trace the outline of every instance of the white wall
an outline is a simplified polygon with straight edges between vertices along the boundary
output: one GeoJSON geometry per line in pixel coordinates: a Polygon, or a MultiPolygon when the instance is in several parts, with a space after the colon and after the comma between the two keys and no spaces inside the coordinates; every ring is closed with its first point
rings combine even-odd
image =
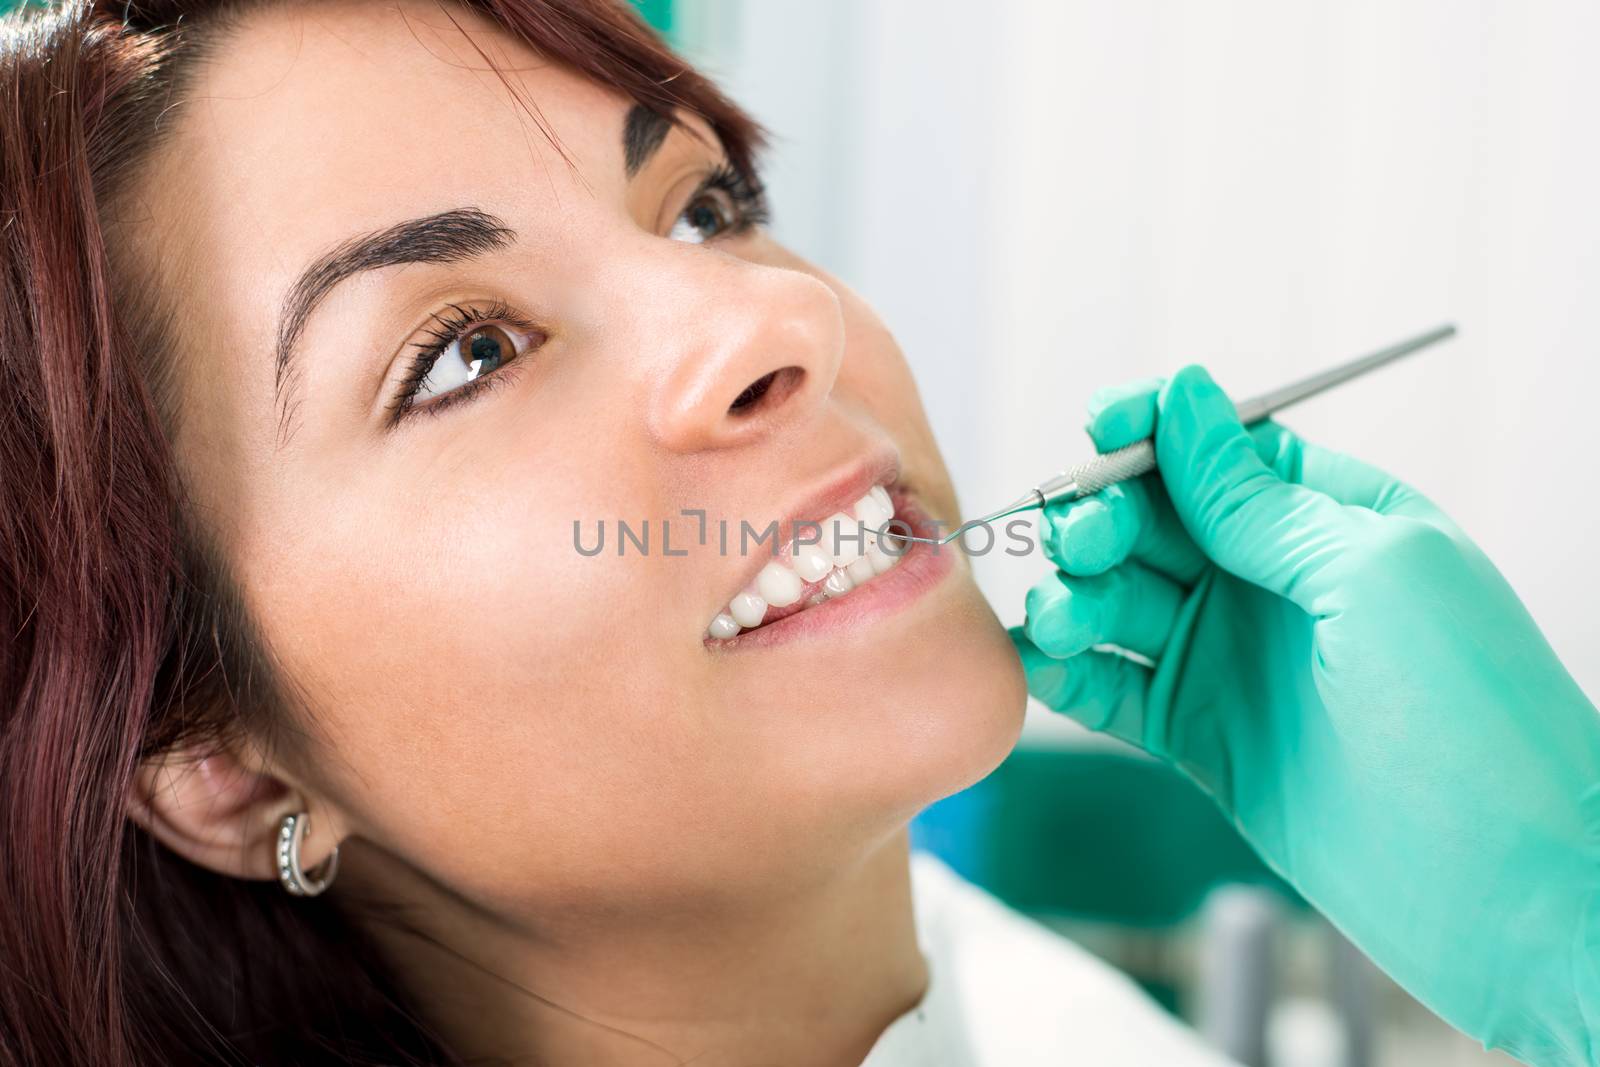
{"type": "MultiPolygon", "coordinates": [[[[1469,0],[1157,2],[886,0],[679,0],[682,44],[781,136],[769,168],[779,235],[854,285],[879,309],[905,345],[967,508],[979,511],[1086,453],[1082,411],[1094,387],[1203,361],[1235,395],[1245,395],[1448,319],[1462,327],[1461,339],[1283,416],[1307,437],[1375,462],[1414,483],[1453,515],[1502,567],[1588,694],[1600,699],[1600,630],[1587,621],[1600,593],[1592,555],[1600,525],[1594,455],[1600,446],[1600,321],[1589,310],[1600,287],[1600,104],[1600,3],[1469,0]]],[[[1021,621],[1023,593],[1045,564],[992,555],[978,561],[980,579],[1006,622],[1021,621]]]]}

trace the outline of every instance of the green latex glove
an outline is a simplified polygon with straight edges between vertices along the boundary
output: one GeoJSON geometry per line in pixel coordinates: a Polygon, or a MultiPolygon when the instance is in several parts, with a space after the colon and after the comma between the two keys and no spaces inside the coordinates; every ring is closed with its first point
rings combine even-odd
{"type": "Polygon", "coordinates": [[[1600,1063],[1600,715],[1569,676],[1504,578],[1455,525],[1417,492],[1376,469],[1304,442],[1272,422],[1241,428],[1230,401],[1202,369],[1190,366],[1170,379],[1101,392],[1092,404],[1089,433],[1102,452],[1154,434],[1160,472],[1047,511],[1040,530],[1058,571],[1028,593],[1026,626],[1012,630],[1034,695],[1051,707],[1173,763],[1212,795],[1262,857],[1403,986],[1463,1032],[1538,1066],[1600,1063]],[[1128,649],[1155,663],[1148,666],[1097,645],[1128,649]]]}

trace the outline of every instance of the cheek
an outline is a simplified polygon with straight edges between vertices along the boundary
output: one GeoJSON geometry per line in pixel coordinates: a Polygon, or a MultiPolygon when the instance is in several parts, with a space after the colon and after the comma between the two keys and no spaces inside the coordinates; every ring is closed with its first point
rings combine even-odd
{"type": "Polygon", "coordinates": [[[904,477],[916,490],[930,514],[952,523],[960,513],[949,473],[933,433],[908,361],[891,333],[869,306],[841,283],[829,278],[829,284],[837,287],[843,305],[847,332],[847,347],[834,394],[841,402],[857,407],[892,436],[901,451],[904,477]]]}
{"type": "Polygon", "coordinates": [[[592,468],[582,477],[556,477],[547,451],[541,478],[507,465],[430,480],[451,489],[428,497],[375,491],[332,508],[301,501],[296,511],[319,515],[297,542],[281,530],[273,542],[288,547],[247,568],[250,600],[288,675],[301,684],[314,710],[313,730],[321,751],[337,754],[321,762],[319,784],[346,806],[358,831],[464,891],[492,897],[559,880],[592,881],[621,853],[646,863],[684,836],[673,827],[705,825],[728,775],[704,715],[683,694],[694,693],[699,631],[682,628],[666,605],[686,603],[693,572],[677,558],[615,556],[613,526],[604,555],[584,558],[573,546],[572,520],[582,519],[588,537],[599,515],[615,520],[615,509],[579,495],[599,479],[592,468]]]}

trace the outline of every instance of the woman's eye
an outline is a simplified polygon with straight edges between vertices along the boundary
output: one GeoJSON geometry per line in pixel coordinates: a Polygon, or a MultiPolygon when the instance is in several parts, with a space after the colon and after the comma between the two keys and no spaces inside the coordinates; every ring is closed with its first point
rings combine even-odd
{"type": "Polygon", "coordinates": [[[705,192],[695,197],[680,215],[669,233],[671,239],[692,243],[703,243],[716,237],[734,225],[734,213],[711,192],[705,192]]]}
{"type": "Polygon", "coordinates": [[[545,330],[519,314],[498,299],[480,306],[448,304],[448,312],[438,312],[432,317],[437,328],[426,329],[427,339],[413,343],[408,367],[390,408],[389,426],[396,426],[418,407],[432,415],[502,383],[519,370],[520,362],[549,339],[545,330]]]}
{"type": "Polygon", "coordinates": [[[744,232],[755,226],[765,225],[769,219],[764,190],[757,177],[723,164],[707,176],[695,192],[670,229],[668,238],[688,243],[703,244],[717,238],[744,232]]]}
{"type": "Polygon", "coordinates": [[[498,326],[485,324],[473,327],[444,346],[411,397],[412,403],[422,403],[455,390],[494,371],[520,354],[516,344],[506,330],[498,326]]]}

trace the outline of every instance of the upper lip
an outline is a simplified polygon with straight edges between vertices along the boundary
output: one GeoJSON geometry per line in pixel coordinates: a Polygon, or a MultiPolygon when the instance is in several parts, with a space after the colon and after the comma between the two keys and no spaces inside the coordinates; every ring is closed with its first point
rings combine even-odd
{"type": "MultiPolygon", "coordinates": [[[[768,548],[758,548],[749,564],[742,570],[740,583],[724,598],[717,610],[722,611],[733,597],[750,586],[761,569],[772,560],[786,558],[793,544],[796,526],[802,523],[821,523],[837,513],[852,514],[852,507],[875,485],[891,485],[900,478],[900,458],[897,449],[887,444],[874,446],[865,453],[828,472],[802,494],[797,501],[784,509],[778,521],[778,551],[773,555],[768,548]]],[[[808,541],[818,535],[807,527],[808,541]]]]}

